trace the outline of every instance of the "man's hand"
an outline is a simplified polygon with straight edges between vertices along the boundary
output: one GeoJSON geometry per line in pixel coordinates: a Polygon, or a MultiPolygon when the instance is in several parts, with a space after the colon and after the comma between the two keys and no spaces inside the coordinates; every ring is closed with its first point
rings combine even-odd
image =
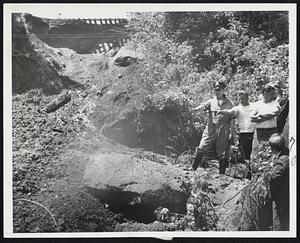
{"type": "Polygon", "coordinates": [[[254,115],[249,118],[251,118],[251,122],[258,122],[259,120],[259,116],[258,115],[254,115]]]}
{"type": "Polygon", "coordinates": [[[261,115],[257,115],[255,116],[251,116],[251,121],[253,122],[260,123],[265,121],[268,119],[264,119],[266,118],[259,116],[261,115]]]}

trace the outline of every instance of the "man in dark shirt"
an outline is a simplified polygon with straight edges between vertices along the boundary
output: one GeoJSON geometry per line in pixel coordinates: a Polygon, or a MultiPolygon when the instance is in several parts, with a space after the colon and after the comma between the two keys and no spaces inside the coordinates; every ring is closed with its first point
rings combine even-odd
{"type": "Polygon", "coordinates": [[[271,149],[274,155],[273,160],[273,165],[270,171],[270,183],[271,197],[274,203],[275,203],[273,213],[273,230],[289,231],[289,159],[285,145],[285,140],[280,134],[276,133],[270,137],[269,142],[271,149]]]}

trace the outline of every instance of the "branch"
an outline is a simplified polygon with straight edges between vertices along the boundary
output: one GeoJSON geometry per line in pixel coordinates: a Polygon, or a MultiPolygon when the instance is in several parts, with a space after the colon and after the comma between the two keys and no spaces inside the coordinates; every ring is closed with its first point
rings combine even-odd
{"type": "Polygon", "coordinates": [[[248,185],[244,187],[240,190],[232,197],[225,201],[222,205],[223,206],[228,202],[234,198],[241,192],[246,188],[247,188],[248,185]]]}
{"type": "Polygon", "coordinates": [[[37,202],[25,199],[17,199],[13,201],[24,201],[32,203],[37,205],[45,209],[50,215],[53,220],[55,225],[57,229],[57,231],[60,231],[60,229],[53,215],[46,207],[41,204],[37,202]]]}

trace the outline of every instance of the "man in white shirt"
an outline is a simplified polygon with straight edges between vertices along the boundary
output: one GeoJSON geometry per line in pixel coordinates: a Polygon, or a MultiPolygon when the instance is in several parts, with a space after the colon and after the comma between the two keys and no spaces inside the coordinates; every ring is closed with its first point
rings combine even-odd
{"type": "Polygon", "coordinates": [[[280,109],[279,103],[275,100],[276,95],[276,91],[275,87],[269,84],[266,84],[263,88],[262,92],[263,98],[263,99],[253,103],[253,109],[256,111],[252,114],[251,118],[251,122],[255,122],[258,142],[260,143],[263,141],[268,141],[271,135],[277,132],[277,124],[276,117],[280,109]]]}
{"type": "Polygon", "coordinates": [[[249,103],[248,94],[245,90],[240,90],[239,92],[238,90],[239,100],[239,105],[232,108],[233,109],[227,110],[222,110],[218,111],[218,114],[231,114],[231,118],[236,118],[238,124],[239,134],[239,143],[242,149],[244,156],[246,160],[250,160],[252,149],[253,135],[255,131],[255,125],[251,120],[251,113],[253,112],[253,108],[251,103],[249,103]]]}

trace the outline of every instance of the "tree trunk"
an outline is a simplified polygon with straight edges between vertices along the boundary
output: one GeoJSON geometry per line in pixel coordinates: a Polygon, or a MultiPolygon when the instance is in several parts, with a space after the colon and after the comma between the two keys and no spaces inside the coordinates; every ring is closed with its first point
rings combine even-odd
{"type": "Polygon", "coordinates": [[[46,106],[45,111],[48,113],[56,111],[58,109],[68,103],[71,99],[71,95],[67,93],[63,93],[65,94],[60,95],[58,98],[54,99],[51,103],[46,106]]]}

